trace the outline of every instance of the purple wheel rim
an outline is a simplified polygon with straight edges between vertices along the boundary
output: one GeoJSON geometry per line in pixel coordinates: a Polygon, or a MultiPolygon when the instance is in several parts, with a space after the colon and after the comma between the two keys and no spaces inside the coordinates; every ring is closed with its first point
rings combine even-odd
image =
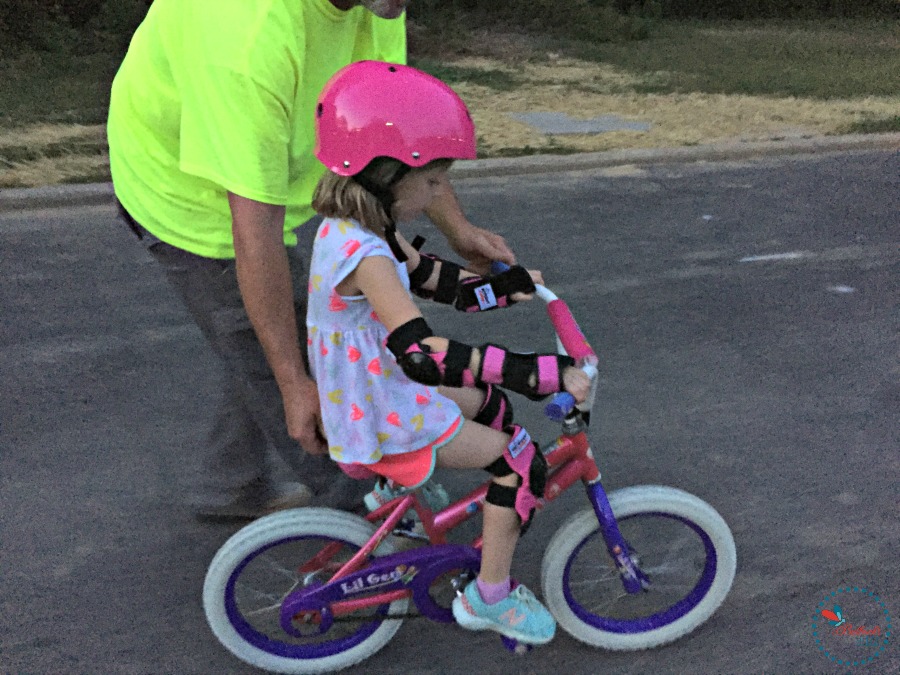
{"type": "MultiPolygon", "coordinates": [[[[244,640],[261,650],[282,657],[296,659],[314,659],[328,657],[349,650],[370,637],[384,620],[376,618],[362,625],[357,631],[350,635],[313,645],[299,645],[279,641],[257,630],[245,620],[237,606],[235,595],[237,580],[245,568],[256,558],[270,549],[283,544],[306,539],[324,539],[320,536],[284,538],[270,543],[243,559],[230,576],[225,589],[225,606],[228,618],[233,627],[244,640]]],[[[328,541],[342,543],[358,548],[356,544],[335,538],[329,538],[328,541]]],[[[387,614],[388,604],[378,607],[378,614],[383,616],[387,614]]]]}
{"type": "Polygon", "coordinates": [[[573,551],[566,563],[563,576],[563,591],[569,608],[585,623],[604,631],[625,634],[641,633],[653,630],[669,624],[681,618],[697,606],[710,590],[717,571],[717,557],[714,545],[705,531],[692,521],[672,514],[657,512],[644,512],[618,519],[620,523],[639,517],[662,517],[680,521],[692,529],[702,541],[706,554],[703,572],[693,588],[679,601],[665,609],[645,617],[630,619],[617,619],[596,615],[584,608],[572,594],[570,588],[570,575],[572,566],[582,548],[595,537],[602,536],[599,528],[584,538],[573,551]]]}

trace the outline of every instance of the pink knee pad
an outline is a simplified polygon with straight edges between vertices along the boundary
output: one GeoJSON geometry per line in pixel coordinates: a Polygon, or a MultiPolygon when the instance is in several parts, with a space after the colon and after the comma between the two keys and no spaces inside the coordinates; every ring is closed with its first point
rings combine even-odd
{"type": "Polygon", "coordinates": [[[503,455],[485,469],[498,477],[516,473],[520,478],[519,486],[515,488],[492,483],[488,490],[486,501],[496,505],[515,509],[523,524],[523,530],[530,522],[535,510],[540,507],[546,483],[548,465],[538,446],[534,443],[526,430],[518,425],[513,425],[505,430],[511,433],[511,438],[503,455]]]}

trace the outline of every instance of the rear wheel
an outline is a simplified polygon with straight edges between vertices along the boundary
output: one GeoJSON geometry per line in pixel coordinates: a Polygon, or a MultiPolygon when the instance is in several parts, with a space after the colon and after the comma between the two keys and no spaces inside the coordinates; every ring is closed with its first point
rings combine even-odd
{"type": "MultiPolygon", "coordinates": [[[[218,551],[207,572],[203,595],[204,608],[209,625],[222,644],[242,661],[273,672],[299,674],[328,672],[348,667],[372,655],[384,646],[399,629],[401,619],[384,619],[389,614],[406,613],[408,599],[403,599],[337,618],[325,632],[320,632],[321,618],[317,613],[296,617],[292,627],[300,632],[301,636],[286,634],[280,623],[281,603],[288,594],[301,587],[325,582],[371,538],[375,527],[363,519],[344,512],[320,508],[305,508],[278,512],[253,522],[236,533],[218,551]],[[331,554],[314,569],[301,568],[327,546],[331,554]]],[[[379,556],[394,552],[386,540],[374,553],[379,556]]]]}

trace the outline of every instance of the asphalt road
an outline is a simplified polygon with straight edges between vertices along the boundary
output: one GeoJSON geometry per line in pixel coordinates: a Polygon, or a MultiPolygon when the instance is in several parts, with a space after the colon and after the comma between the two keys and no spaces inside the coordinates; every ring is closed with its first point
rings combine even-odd
{"type": "MultiPolygon", "coordinates": [[[[610,653],[587,648],[566,635],[521,659],[508,655],[496,637],[419,620],[407,621],[390,645],[352,673],[623,673],[845,673],[815,647],[810,620],[824,596],[847,584],[876,590],[894,617],[900,616],[898,497],[900,493],[900,363],[898,359],[898,266],[900,255],[900,158],[896,152],[865,152],[714,163],[678,164],[459,181],[459,191],[472,219],[505,235],[527,265],[542,268],[549,285],[569,303],[602,356],[600,413],[592,433],[608,490],[645,482],[678,486],[711,502],[732,526],[740,557],[735,585],[724,606],[700,630],[670,646],[639,653],[610,653]]],[[[0,673],[253,673],[230,656],[207,629],[199,597],[207,563],[234,528],[196,524],[184,504],[197,477],[190,458],[208,428],[219,376],[217,364],[151,261],[106,206],[0,214],[0,632],[0,673]]],[[[497,340],[522,349],[552,347],[538,306],[521,306],[504,313],[473,317],[463,330],[455,312],[429,311],[434,327],[464,339],[497,340]]],[[[521,546],[514,574],[536,588],[541,556],[555,525],[586,503],[574,490],[542,514],[521,546]]],[[[899,672],[900,657],[894,637],[878,659],[852,670],[871,673],[899,672]]],[[[441,476],[452,492],[481,477],[441,476]]],[[[537,436],[554,433],[548,422],[528,422],[537,436]]],[[[519,413],[538,410],[516,398],[519,413]]],[[[433,232],[426,248],[441,249],[433,232]]]]}

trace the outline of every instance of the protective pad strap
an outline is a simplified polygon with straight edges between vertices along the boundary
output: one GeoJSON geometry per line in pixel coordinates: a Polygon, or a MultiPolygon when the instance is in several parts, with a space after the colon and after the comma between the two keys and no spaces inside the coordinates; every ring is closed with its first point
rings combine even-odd
{"type": "Polygon", "coordinates": [[[387,339],[386,346],[398,359],[407,352],[412,345],[417,344],[428,337],[432,337],[434,333],[423,317],[418,317],[398,327],[390,333],[387,339]]]}
{"type": "Polygon", "coordinates": [[[539,399],[549,394],[563,390],[562,374],[565,367],[575,365],[575,360],[568,356],[553,354],[539,355],[510,352],[496,345],[486,344],[479,348],[482,357],[478,379],[489,384],[497,384],[533,399],[539,399]],[[533,378],[536,384],[530,384],[533,378]]]}
{"type": "Polygon", "coordinates": [[[421,297],[430,297],[431,293],[422,289],[422,285],[431,277],[435,266],[436,258],[429,254],[420,254],[419,263],[415,269],[409,274],[410,290],[421,297]]]}
{"type": "Polygon", "coordinates": [[[431,386],[442,384],[455,387],[474,387],[476,383],[475,376],[469,367],[473,348],[462,343],[450,340],[448,350],[443,352],[433,351],[423,340],[434,335],[424,318],[419,317],[400,326],[389,334],[387,341],[387,347],[394,355],[403,372],[414,381],[431,386]]]}
{"type": "Polygon", "coordinates": [[[487,491],[485,501],[494,505],[509,508],[515,508],[516,496],[518,489],[514,487],[502,485],[491,482],[487,491]]]}
{"type": "Polygon", "coordinates": [[[501,431],[511,423],[513,412],[512,407],[505,393],[498,387],[488,384],[481,387],[485,389],[485,399],[480,409],[473,419],[473,421],[501,431]]]}
{"type": "Polygon", "coordinates": [[[455,305],[458,310],[468,312],[485,311],[509,306],[516,303],[510,297],[515,293],[534,293],[536,289],[534,282],[526,269],[517,265],[497,275],[484,277],[468,277],[459,281],[458,294],[455,305]]]}
{"type": "Polygon", "coordinates": [[[452,304],[457,300],[459,280],[462,269],[458,264],[444,260],[432,254],[422,253],[420,257],[420,261],[416,268],[409,274],[410,290],[418,296],[426,299],[430,299],[443,304],[452,304]],[[431,277],[438,262],[440,266],[436,287],[434,291],[424,289],[423,286],[431,277]]]}
{"type": "Polygon", "coordinates": [[[472,353],[472,347],[453,340],[449,340],[449,347],[447,352],[432,352],[431,356],[441,370],[442,376],[442,383],[451,387],[476,387],[476,381],[474,375],[469,367],[472,353]]]}
{"type": "Polygon", "coordinates": [[[440,260],[441,266],[437,283],[433,298],[435,302],[446,304],[452,304],[456,301],[458,293],[460,274],[462,269],[458,264],[444,260],[440,260]]]}

